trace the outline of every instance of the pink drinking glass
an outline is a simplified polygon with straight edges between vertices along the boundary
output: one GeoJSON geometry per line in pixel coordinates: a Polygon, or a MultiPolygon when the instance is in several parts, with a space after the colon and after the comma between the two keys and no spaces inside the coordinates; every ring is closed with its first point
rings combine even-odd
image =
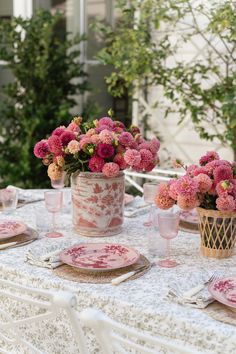
{"type": "Polygon", "coordinates": [[[51,190],[53,191],[48,191],[44,192],[45,201],[45,205],[47,210],[52,213],[52,231],[47,233],[46,236],[50,238],[55,238],[64,236],[63,235],[63,234],[59,232],[56,232],[56,213],[60,211],[62,207],[63,199],[63,192],[58,190],[51,190]]]}
{"type": "Polygon", "coordinates": [[[153,222],[152,217],[152,208],[154,204],[155,197],[157,192],[158,184],[149,182],[143,184],[143,196],[145,203],[149,204],[150,205],[150,209],[147,221],[146,221],[142,224],[145,226],[152,226],[153,222]]]}
{"type": "Polygon", "coordinates": [[[162,267],[170,268],[175,267],[180,264],[174,260],[170,259],[170,240],[176,237],[178,233],[179,225],[179,213],[164,212],[158,214],[158,220],[160,236],[166,239],[166,258],[158,262],[158,265],[162,267]]]}
{"type": "Polygon", "coordinates": [[[65,172],[63,172],[61,178],[56,180],[52,180],[51,178],[51,186],[55,189],[60,189],[64,187],[65,185],[64,181],[65,177],[65,172]]]}

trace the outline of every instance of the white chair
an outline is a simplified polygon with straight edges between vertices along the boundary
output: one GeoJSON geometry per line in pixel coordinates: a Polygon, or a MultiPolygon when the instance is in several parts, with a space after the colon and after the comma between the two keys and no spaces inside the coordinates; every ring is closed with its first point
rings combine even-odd
{"type": "Polygon", "coordinates": [[[156,181],[160,182],[164,182],[168,181],[176,176],[182,176],[185,174],[183,173],[178,171],[161,169],[155,168],[157,169],[153,169],[151,173],[147,173],[137,172],[129,169],[124,171],[126,181],[133,186],[142,193],[143,193],[143,188],[137,182],[137,178],[139,178],[156,181]]]}
{"type": "Polygon", "coordinates": [[[55,320],[61,310],[65,314],[71,326],[71,333],[75,340],[78,348],[78,353],[83,354],[89,354],[86,348],[82,329],[79,324],[78,314],[75,310],[76,303],[76,299],[74,295],[68,292],[59,291],[54,292],[43,290],[34,289],[16,284],[12,282],[0,279],[0,300],[1,304],[0,313],[0,353],[8,354],[9,353],[19,353],[20,349],[25,354],[46,354],[28,340],[25,338],[24,327],[25,325],[34,326],[40,330],[41,322],[48,319],[55,320]],[[3,309],[4,297],[13,309],[21,308],[21,309],[22,315],[18,313],[12,315],[8,311],[3,309]],[[27,309],[24,312],[22,309],[23,308],[27,309]],[[8,351],[10,347],[12,351],[8,351]]]}
{"type": "Polygon", "coordinates": [[[125,354],[129,353],[144,354],[156,354],[160,353],[177,354],[203,354],[203,353],[190,346],[184,347],[186,344],[181,345],[171,339],[154,337],[123,325],[111,319],[98,309],[88,308],[80,313],[79,317],[82,324],[87,327],[92,328],[99,343],[102,349],[102,354],[110,354],[114,353],[125,354]]]}

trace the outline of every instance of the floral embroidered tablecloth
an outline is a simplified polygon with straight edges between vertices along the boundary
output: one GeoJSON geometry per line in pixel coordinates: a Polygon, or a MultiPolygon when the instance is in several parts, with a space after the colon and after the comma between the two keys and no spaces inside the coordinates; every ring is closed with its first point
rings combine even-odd
{"type": "MultiPolygon", "coordinates": [[[[115,242],[133,247],[149,258],[148,247],[148,234],[152,229],[143,226],[143,222],[147,218],[147,214],[125,219],[122,233],[113,237],[103,238],[88,238],[80,236],[74,232],[71,223],[71,216],[68,212],[60,217],[60,224],[66,237],[59,239],[49,239],[40,234],[41,238],[33,243],[23,247],[0,251],[0,277],[9,280],[22,284],[39,288],[57,290],[68,290],[76,294],[78,302],[78,311],[90,306],[102,309],[107,315],[121,322],[148,332],[183,341],[186,345],[191,344],[195,346],[203,353],[208,352],[217,354],[224,353],[231,354],[235,353],[236,333],[236,327],[214,320],[201,310],[187,307],[172,302],[166,299],[169,283],[176,282],[183,284],[192,284],[194,279],[205,273],[220,270],[236,274],[236,255],[228,259],[219,260],[204,258],[199,251],[199,235],[180,232],[177,238],[172,241],[173,254],[180,265],[172,269],[166,269],[155,266],[143,276],[135,280],[125,282],[116,287],[109,284],[92,284],[71,282],[58,277],[49,269],[32,266],[24,261],[27,250],[37,248],[42,250],[52,244],[65,242],[65,238],[71,239],[71,243],[79,242],[115,242]]],[[[48,354],[71,354],[78,353],[67,323],[60,319],[46,326],[43,333],[39,332],[33,326],[24,330],[34,342],[40,341],[41,349],[48,354]]],[[[17,217],[21,218],[31,227],[35,227],[35,208],[42,203],[30,204],[17,210],[17,217]]],[[[7,300],[1,300],[1,305],[9,306],[9,311],[13,311],[19,315],[27,310],[25,308],[9,305],[7,300]]],[[[99,353],[94,341],[90,339],[91,353],[99,353]]]]}

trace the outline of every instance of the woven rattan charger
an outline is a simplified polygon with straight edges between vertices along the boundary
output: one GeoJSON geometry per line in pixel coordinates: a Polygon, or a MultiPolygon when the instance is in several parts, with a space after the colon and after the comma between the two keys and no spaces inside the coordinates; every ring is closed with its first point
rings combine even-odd
{"type": "Polygon", "coordinates": [[[149,260],[145,256],[141,255],[137,262],[130,266],[110,271],[105,271],[97,272],[86,270],[81,270],[77,268],[64,264],[57,268],[52,271],[60,277],[69,280],[82,283],[86,283],[103,284],[110,283],[112,279],[131,271],[135,271],[142,266],[145,266],[145,269],[143,271],[136,274],[129,278],[128,280],[130,280],[138,278],[147,272],[151,267],[149,260]]]}

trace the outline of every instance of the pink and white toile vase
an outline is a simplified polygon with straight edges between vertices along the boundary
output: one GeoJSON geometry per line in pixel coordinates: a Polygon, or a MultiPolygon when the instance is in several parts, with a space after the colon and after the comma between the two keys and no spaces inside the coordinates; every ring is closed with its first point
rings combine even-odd
{"type": "Polygon", "coordinates": [[[123,171],[117,177],[111,178],[107,178],[101,173],[82,172],[79,174],[73,175],[71,179],[73,214],[73,223],[76,230],[79,234],[92,237],[101,236],[110,236],[120,233],[123,222],[124,200],[124,191],[125,185],[123,171]]]}

